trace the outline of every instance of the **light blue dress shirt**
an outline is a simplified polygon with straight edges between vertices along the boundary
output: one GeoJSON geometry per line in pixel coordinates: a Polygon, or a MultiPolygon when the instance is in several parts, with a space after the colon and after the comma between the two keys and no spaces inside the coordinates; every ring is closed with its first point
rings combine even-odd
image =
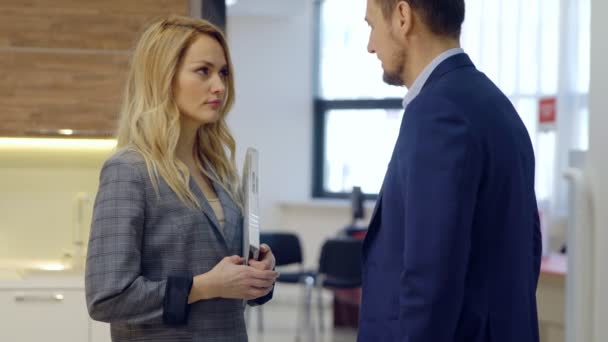
{"type": "Polygon", "coordinates": [[[402,103],[405,110],[408,105],[420,92],[424,86],[430,76],[437,66],[450,57],[464,52],[463,48],[455,48],[447,50],[438,56],[429,64],[428,64],[418,76],[406,94],[402,103]]]}

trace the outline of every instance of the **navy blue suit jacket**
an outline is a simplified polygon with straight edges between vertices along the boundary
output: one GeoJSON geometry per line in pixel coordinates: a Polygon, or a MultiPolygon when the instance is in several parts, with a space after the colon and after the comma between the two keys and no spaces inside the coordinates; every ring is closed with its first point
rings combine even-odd
{"type": "Polygon", "coordinates": [[[541,244],[538,213],[534,189],[534,153],[528,133],[518,114],[506,96],[482,73],[477,70],[466,54],[459,54],[444,61],[434,70],[418,96],[407,106],[396,143],[363,247],[363,292],[359,332],[359,342],[539,342],[535,294],[540,266],[541,244]]]}

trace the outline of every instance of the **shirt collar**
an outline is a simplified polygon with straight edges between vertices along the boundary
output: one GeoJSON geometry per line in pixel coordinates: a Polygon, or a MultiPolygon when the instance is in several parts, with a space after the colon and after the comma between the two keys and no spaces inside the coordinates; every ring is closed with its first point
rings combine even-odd
{"type": "Polygon", "coordinates": [[[428,64],[418,76],[411,87],[408,90],[402,102],[404,109],[407,108],[408,104],[418,95],[424,86],[430,76],[437,66],[447,59],[453,56],[464,52],[463,48],[453,48],[444,52],[438,56],[429,64],[428,64]]]}

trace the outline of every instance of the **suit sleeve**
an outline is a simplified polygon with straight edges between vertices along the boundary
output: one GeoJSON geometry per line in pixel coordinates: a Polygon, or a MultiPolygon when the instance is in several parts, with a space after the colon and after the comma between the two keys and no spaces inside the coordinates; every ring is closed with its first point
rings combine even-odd
{"type": "Polygon", "coordinates": [[[99,188],[95,202],[86,265],[85,289],[87,305],[90,316],[95,320],[107,322],[118,322],[134,324],[183,324],[187,321],[188,309],[187,299],[192,283],[192,276],[187,274],[177,274],[161,280],[151,280],[141,275],[140,266],[141,262],[142,238],[144,233],[145,185],[139,172],[131,163],[115,158],[106,162],[101,171],[99,188]]]}
{"type": "Polygon", "coordinates": [[[405,122],[400,134],[404,137],[397,143],[400,185],[404,199],[405,235],[403,259],[404,265],[400,280],[400,342],[452,342],[463,302],[465,278],[470,249],[473,216],[481,170],[481,153],[471,134],[470,128],[463,116],[454,110],[454,106],[440,99],[428,100],[424,102],[414,101],[406,113],[405,122]]]}

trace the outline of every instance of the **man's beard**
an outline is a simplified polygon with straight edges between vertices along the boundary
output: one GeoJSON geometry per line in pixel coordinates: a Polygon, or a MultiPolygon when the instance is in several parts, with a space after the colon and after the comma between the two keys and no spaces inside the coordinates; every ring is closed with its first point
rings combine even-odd
{"type": "Polygon", "coordinates": [[[383,81],[388,84],[394,86],[404,86],[404,80],[402,79],[403,69],[404,69],[405,53],[403,50],[398,50],[393,56],[393,60],[397,61],[396,65],[398,66],[397,70],[391,71],[383,70],[383,81]]]}
{"type": "Polygon", "coordinates": [[[404,84],[403,80],[401,78],[401,74],[398,72],[390,72],[384,71],[383,76],[383,81],[389,85],[396,86],[403,86],[404,84]]]}

